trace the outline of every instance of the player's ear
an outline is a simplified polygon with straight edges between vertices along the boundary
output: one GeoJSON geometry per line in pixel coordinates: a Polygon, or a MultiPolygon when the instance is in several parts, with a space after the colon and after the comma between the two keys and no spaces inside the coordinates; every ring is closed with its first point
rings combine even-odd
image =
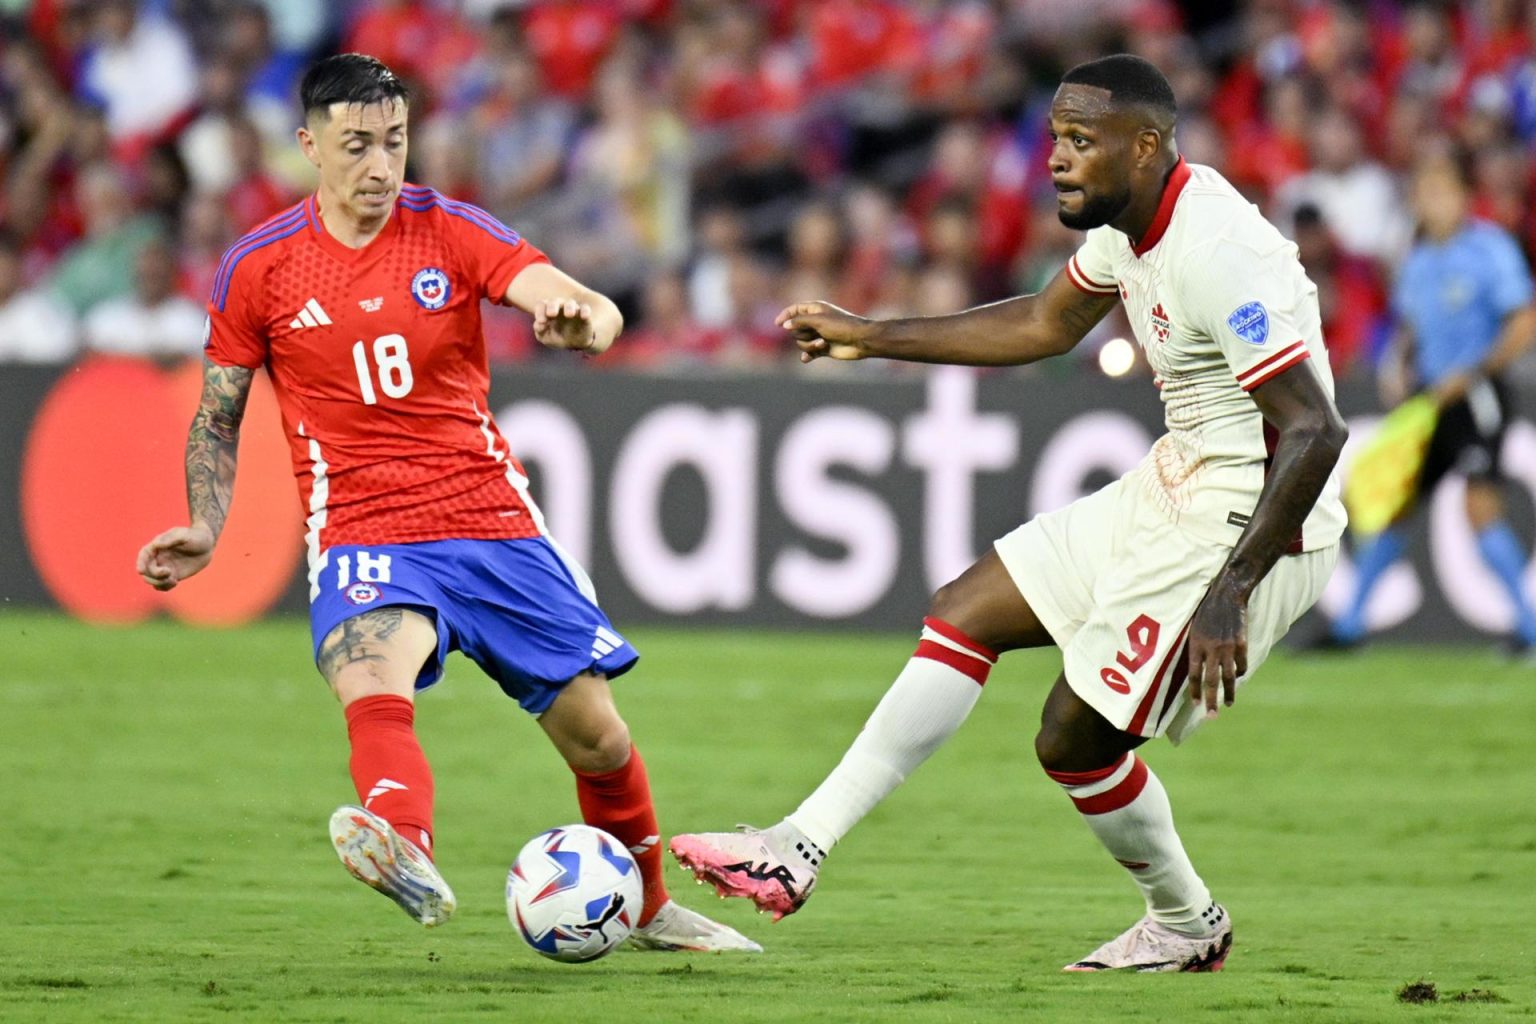
{"type": "Polygon", "coordinates": [[[317,141],[314,135],[306,125],[301,125],[296,131],[296,138],[305,157],[317,169],[320,165],[317,141]]]}
{"type": "Polygon", "coordinates": [[[1147,166],[1154,164],[1164,148],[1164,139],[1162,133],[1154,128],[1143,128],[1137,135],[1135,146],[1135,158],[1138,165],[1147,166]]]}

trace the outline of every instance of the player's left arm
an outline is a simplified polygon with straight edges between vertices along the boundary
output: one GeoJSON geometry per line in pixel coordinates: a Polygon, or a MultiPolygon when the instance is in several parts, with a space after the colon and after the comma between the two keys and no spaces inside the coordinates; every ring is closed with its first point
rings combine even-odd
{"type": "Polygon", "coordinates": [[[1208,712],[1216,712],[1219,692],[1228,707],[1234,702],[1236,679],[1247,671],[1247,611],[1249,598],[1301,530],[1338,460],[1348,434],[1346,424],[1308,359],[1272,377],[1250,392],[1266,422],[1279,432],[1270,469],[1251,518],[1197,610],[1190,626],[1188,646],[1188,682],[1191,699],[1202,700],[1208,712]]]}
{"type": "Polygon", "coordinates": [[[504,301],[532,315],[534,336],[546,347],[571,350],[593,355],[606,351],[623,329],[623,318],[617,306],[606,296],[585,286],[547,262],[537,262],[527,266],[516,275],[508,286],[504,301]]]}

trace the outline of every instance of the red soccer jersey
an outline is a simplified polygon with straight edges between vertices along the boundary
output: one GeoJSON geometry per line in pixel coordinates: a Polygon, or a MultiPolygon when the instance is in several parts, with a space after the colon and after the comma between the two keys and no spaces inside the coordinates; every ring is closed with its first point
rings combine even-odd
{"type": "Polygon", "coordinates": [[[334,545],[403,543],[432,540],[521,538],[541,534],[541,520],[526,491],[526,475],[492,422],[487,406],[488,373],[480,310],[481,299],[499,300],[522,269],[548,258],[480,208],[448,199],[431,189],[406,185],[382,233],[361,249],[350,249],[326,233],[313,196],[264,223],[230,248],[218,270],[210,302],[206,354],[215,364],[267,368],[275,390],[307,519],[311,557],[334,545]]]}

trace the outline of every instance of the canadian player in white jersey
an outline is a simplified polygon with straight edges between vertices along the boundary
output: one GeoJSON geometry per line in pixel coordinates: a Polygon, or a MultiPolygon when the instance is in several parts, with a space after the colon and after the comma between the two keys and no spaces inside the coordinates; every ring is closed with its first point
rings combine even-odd
{"type": "Polygon", "coordinates": [[[1134,750],[1154,736],[1180,742],[1233,698],[1291,624],[1317,600],[1335,563],[1345,520],[1334,470],[1347,433],[1334,401],[1316,294],[1290,243],[1212,169],[1186,164],[1175,149],[1175,99],[1163,74],[1143,59],[1118,54],[1078,66],[1066,74],[1050,108],[1051,168],[1062,223],[1089,232],[1080,250],[1042,292],[938,317],[871,321],[822,302],[797,303],[779,315],[805,360],[883,358],[981,366],[1020,365],[1069,351],[1119,302],[1123,302],[1164,401],[1167,431],[1136,469],[1094,494],[1021,525],[933,598],[916,651],[833,773],[791,814],[772,829],[676,836],[670,848],[684,865],[725,895],[747,897],[777,918],[799,909],[814,888],[825,853],[960,726],[1001,652],[1055,644],[1065,667],[1046,700],[1034,749],[1045,772],[1062,786],[1108,853],[1127,869],[1145,899],[1146,914],[1124,933],[1068,966],[1066,970],[1211,971],[1223,966],[1232,943],[1231,919],[1196,873],[1176,833],[1166,789],[1134,750]]]}

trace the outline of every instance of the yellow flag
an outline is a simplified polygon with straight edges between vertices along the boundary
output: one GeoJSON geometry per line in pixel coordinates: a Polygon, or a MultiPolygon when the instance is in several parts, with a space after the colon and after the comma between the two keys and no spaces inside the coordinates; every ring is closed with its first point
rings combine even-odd
{"type": "Polygon", "coordinates": [[[1400,515],[1412,498],[1428,445],[1438,420],[1438,408],[1432,396],[1420,394],[1400,405],[1383,419],[1375,432],[1364,444],[1348,468],[1343,491],[1343,498],[1353,530],[1358,537],[1377,534],[1400,515]]]}

